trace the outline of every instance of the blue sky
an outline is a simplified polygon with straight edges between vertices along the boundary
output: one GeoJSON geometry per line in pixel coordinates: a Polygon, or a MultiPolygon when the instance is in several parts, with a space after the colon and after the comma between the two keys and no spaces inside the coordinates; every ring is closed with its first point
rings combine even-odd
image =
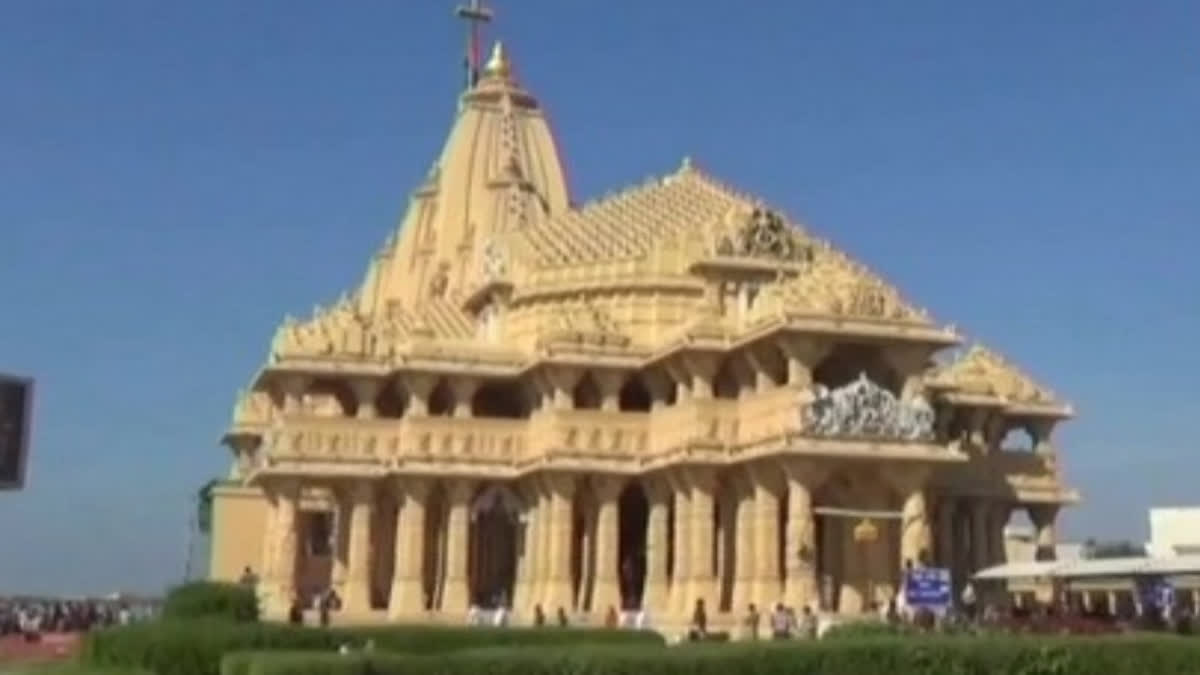
{"type": "MultiPolygon", "coordinates": [[[[731,183],[759,194],[851,251],[943,319],[994,346],[1071,400],[1081,413],[1059,436],[1068,475],[1087,499],[1066,517],[1066,535],[1142,538],[1150,504],[1200,503],[1195,469],[1200,275],[1193,263],[1200,240],[1200,71],[1196,37],[1200,4],[1185,1],[931,2],[688,2],[506,0],[491,32],[507,42],[522,79],[550,110],[577,198],[588,198],[675,168],[684,154],[731,183]]],[[[79,592],[159,588],[182,575],[193,491],[228,465],[217,440],[238,389],[264,357],[274,327],[285,312],[303,313],[357,283],[367,259],[394,225],[448,130],[461,78],[462,28],[451,18],[452,2],[241,0],[165,3],[154,0],[16,0],[0,4],[0,248],[0,369],[38,377],[35,447],[27,491],[0,495],[0,586],[7,590],[79,592]]]]}

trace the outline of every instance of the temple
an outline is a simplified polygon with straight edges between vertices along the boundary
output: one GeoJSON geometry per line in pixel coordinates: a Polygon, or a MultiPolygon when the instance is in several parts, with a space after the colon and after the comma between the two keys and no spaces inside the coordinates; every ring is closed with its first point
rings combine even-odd
{"type": "Polygon", "coordinates": [[[675,171],[579,207],[572,202],[559,148],[539,101],[524,86],[500,44],[467,83],[445,147],[413,194],[402,223],[368,264],[360,286],[305,319],[284,318],[261,368],[238,397],[224,443],[234,454],[230,473],[214,494],[211,577],[232,580],[253,569],[268,615],[282,616],[291,601],[334,587],[343,600],[340,621],[462,621],[469,607],[508,607],[515,622],[526,623],[536,607],[596,625],[610,610],[644,609],[657,625],[685,622],[701,600],[715,626],[742,615],[750,602],[857,614],[893,597],[905,565],[947,567],[960,585],[974,570],[1004,562],[1003,530],[1015,510],[1029,513],[1043,558],[1054,551],[1056,515],[1079,496],[1064,483],[1052,432],[1072,408],[987,346],[970,346],[870,270],[767,203],[731,187],[686,159],[675,171]]]}

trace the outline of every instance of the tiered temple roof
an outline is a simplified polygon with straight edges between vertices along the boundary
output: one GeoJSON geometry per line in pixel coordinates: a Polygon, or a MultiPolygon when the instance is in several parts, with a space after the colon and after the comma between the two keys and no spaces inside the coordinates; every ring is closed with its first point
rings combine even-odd
{"type": "MultiPolygon", "coordinates": [[[[685,160],[677,171],[578,207],[572,207],[557,145],[538,101],[519,85],[505,51],[497,45],[478,85],[463,95],[458,117],[438,161],[414,195],[401,225],[372,261],[360,289],[302,321],[286,318],[273,341],[270,365],[298,358],[390,363],[403,354],[424,349],[488,355],[511,362],[536,359],[540,348],[566,337],[611,351],[645,356],[702,336],[727,343],[764,330],[806,322],[802,328],[953,345],[959,338],[872,271],[756,197],[733,188],[685,160]],[[478,336],[481,311],[501,291],[514,305],[536,305],[531,338],[495,344],[478,336]],[[690,308],[651,331],[631,308],[636,291],[668,286],[689,299],[690,308]],[[720,270],[756,278],[755,298],[739,313],[722,310],[720,270]]],[[[929,371],[928,384],[961,395],[1070,414],[1069,406],[990,350],[976,345],[956,361],[929,371]]]]}

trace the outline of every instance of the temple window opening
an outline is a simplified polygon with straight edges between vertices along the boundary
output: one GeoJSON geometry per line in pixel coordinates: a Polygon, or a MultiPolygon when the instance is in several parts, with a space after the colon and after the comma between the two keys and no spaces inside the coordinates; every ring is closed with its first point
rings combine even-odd
{"type": "Polygon", "coordinates": [[[742,388],[736,373],[732,358],[724,360],[718,369],[713,382],[713,392],[714,398],[727,399],[737,399],[742,388]]]}
{"type": "Polygon", "coordinates": [[[302,518],[304,537],[304,552],[307,557],[322,557],[331,555],[333,526],[331,511],[306,511],[302,513],[302,518]]]}
{"type": "Polygon", "coordinates": [[[428,414],[431,416],[449,416],[453,414],[455,403],[453,392],[447,381],[442,378],[430,393],[428,404],[428,414]]]}
{"type": "Polygon", "coordinates": [[[403,391],[401,385],[394,380],[381,387],[375,402],[377,416],[386,419],[398,419],[404,416],[407,406],[407,397],[403,391]]]}
{"type": "Polygon", "coordinates": [[[472,398],[472,416],[487,418],[527,419],[530,415],[532,407],[528,396],[518,381],[495,381],[485,383],[480,386],[472,398]]]}
{"type": "Polygon", "coordinates": [[[619,394],[619,409],[623,412],[649,412],[652,404],[651,395],[639,375],[633,373],[623,384],[619,394]]]}
{"type": "Polygon", "coordinates": [[[336,379],[320,379],[315,381],[309,390],[307,397],[309,401],[309,413],[319,416],[338,417],[353,417],[357,414],[359,405],[353,389],[345,381],[336,379]]]}
{"type": "Polygon", "coordinates": [[[1003,436],[999,446],[1002,451],[1023,452],[1032,453],[1036,446],[1034,437],[1030,430],[1024,425],[1016,425],[1008,428],[1003,436]]]}
{"type": "Polygon", "coordinates": [[[600,409],[602,405],[602,395],[599,387],[591,373],[585,373],[573,390],[572,396],[575,409],[600,409]]]}

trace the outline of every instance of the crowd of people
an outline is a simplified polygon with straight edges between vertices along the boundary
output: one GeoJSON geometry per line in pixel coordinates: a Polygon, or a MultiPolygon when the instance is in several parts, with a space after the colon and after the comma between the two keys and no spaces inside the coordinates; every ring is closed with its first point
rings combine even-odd
{"type": "Polygon", "coordinates": [[[49,598],[0,598],[0,636],[21,635],[33,642],[46,633],[77,633],[111,625],[124,624],[147,618],[153,614],[152,606],[118,599],[73,599],[69,600],[49,598]]]}

